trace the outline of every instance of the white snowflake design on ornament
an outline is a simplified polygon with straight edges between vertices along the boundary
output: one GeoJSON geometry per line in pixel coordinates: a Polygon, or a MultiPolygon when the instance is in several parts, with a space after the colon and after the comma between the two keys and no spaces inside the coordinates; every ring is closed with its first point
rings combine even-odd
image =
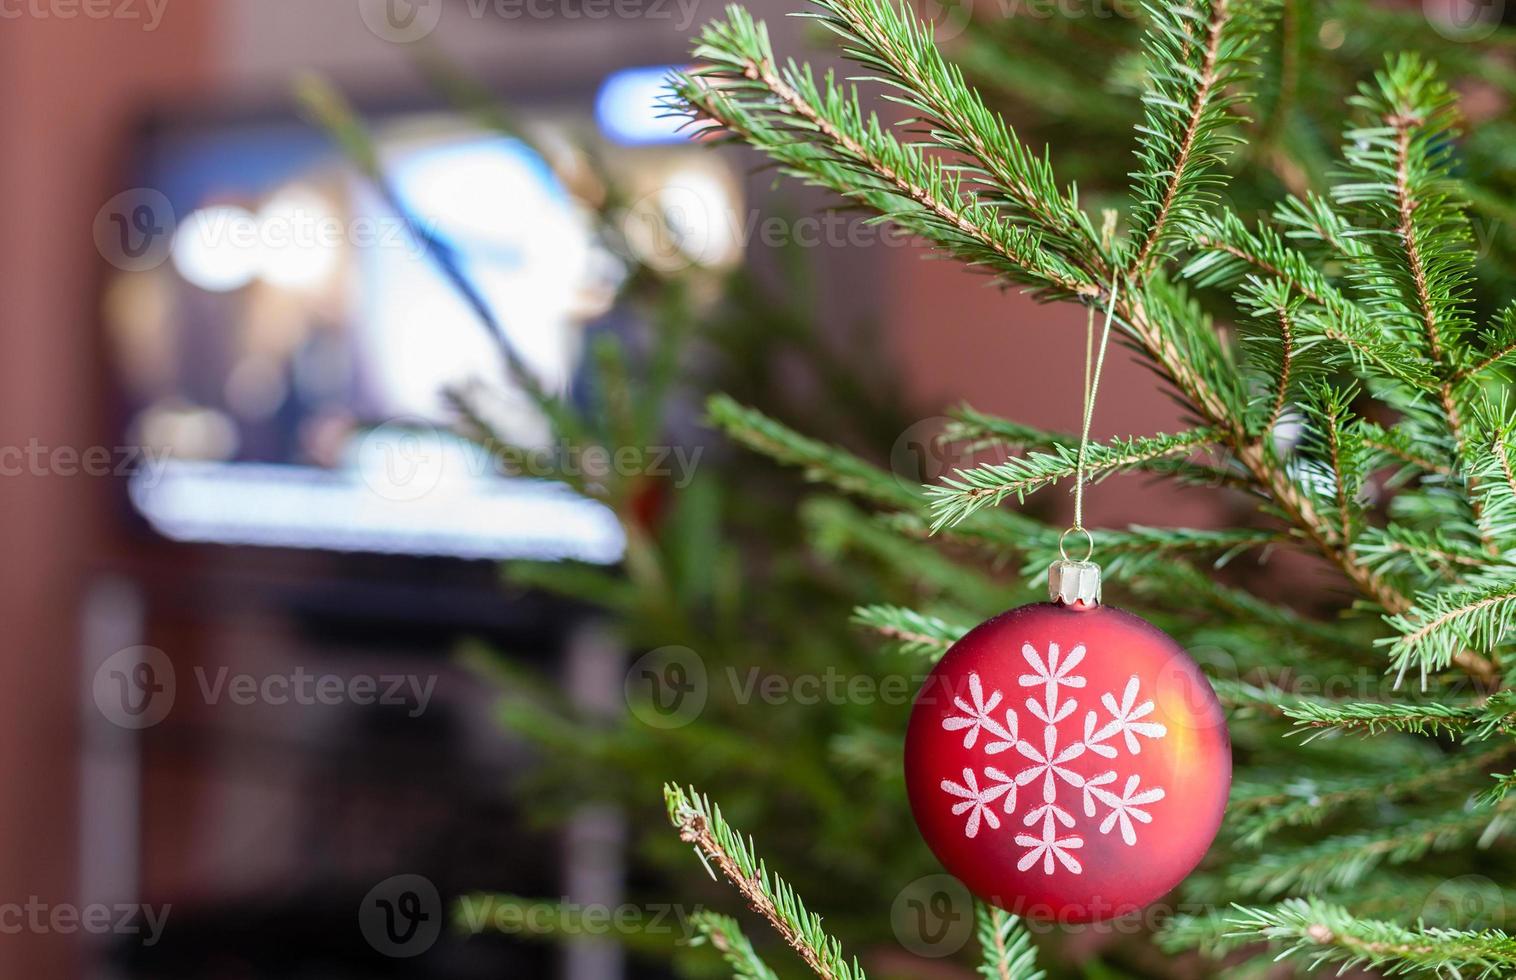
{"type": "Polygon", "coordinates": [[[996,722],[989,714],[1002,702],[1002,694],[996,690],[987,701],[984,697],[982,682],[976,672],[969,677],[970,696],[972,705],[961,697],[954,697],[954,705],[962,714],[945,719],[942,724],[944,729],[950,731],[966,730],[962,745],[966,749],[971,749],[976,745],[980,731],[984,730],[998,737],[998,741],[986,744],[986,752],[990,754],[1006,751],[1016,743],[1015,727],[1016,722],[1014,713],[1008,713],[1009,730],[996,722]]]}
{"type": "Polygon", "coordinates": [[[1033,830],[1015,833],[1015,844],[1026,849],[1016,865],[1022,872],[1038,866],[1049,876],[1060,866],[1071,874],[1081,874],[1084,868],[1073,853],[1084,847],[1089,832],[1073,812],[1072,794],[1078,795],[1077,811],[1103,836],[1117,831],[1126,846],[1136,846],[1138,826],[1154,822],[1149,808],[1166,797],[1162,786],[1141,787],[1139,775],[1128,775],[1119,793],[1113,790],[1121,776],[1114,768],[1088,777],[1068,766],[1087,754],[1111,761],[1122,754],[1140,755],[1143,739],[1158,740],[1167,736],[1166,726],[1150,719],[1156,708],[1152,699],[1142,699],[1140,678],[1132,674],[1118,700],[1114,692],[1101,693],[1098,700],[1108,717],[1103,723],[1095,710],[1087,711],[1082,724],[1083,736],[1069,741],[1057,726],[1077,713],[1079,703],[1071,692],[1086,688],[1087,678],[1074,672],[1088,652],[1082,643],[1063,654],[1057,643],[1049,643],[1045,656],[1028,642],[1020,651],[1031,670],[1018,676],[1019,687],[1039,689],[1023,701],[1027,712],[1044,725],[1039,738],[1021,738],[1015,710],[1005,710],[1003,724],[993,714],[1007,698],[1005,692],[986,689],[977,671],[968,675],[969,698],[954,697],[956,713],[942,719],[943,730],[964,733],[963,748],[975,749],[982,731],[987,736],[981,750],[989,757],[1013,750],[1027,765],[1011,772],[986,764],[981,776],[971,768],[962,769],[962,782],[943,778],[940,788],[953,799],[952,814],[966,817],[964,836],[975,839],[983,826],[994,832],[1002,827],[995,805],[1008,817],[1017,813],[1018,787],[1041,786],[1035,802],[1022,816],[1021,824],[1033,830]],[[1060,806],[1060,795],[1070,793],[1070,803],[1060,806]]]}
{"type": "MultiPolygon", "coordinates": [[[[963,784],[944,779],[940,787],[946,792],[963,800],[952,807],[953,815],[969,814],[965,834],[971,839],[977,836],[982,821],[992,829],[999,829],[1000,821],[990,806],[1001,796],[1014,789],[1014,784],[992,768],[987,768],[985,773],[993,779],[995,774],[1001,776],[1000,785],[978,788],[976,775],[972,769],[966,768],[962,770],[963,784]]],[[[1014,811],[1014,802],[1006,808],[1008,813],[1014,811]]]]}

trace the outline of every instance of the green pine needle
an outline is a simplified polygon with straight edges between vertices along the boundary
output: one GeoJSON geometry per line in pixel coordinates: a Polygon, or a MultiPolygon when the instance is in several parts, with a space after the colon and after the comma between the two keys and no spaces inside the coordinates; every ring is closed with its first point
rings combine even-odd
{"type": "Polygon", "coordinates": [[[981,961],[978,966],[978,973],[986,980],[1044,980],[1046,973],[1037,968],[1037,955],[1029,934],[1019,917],[996,907],[976,902],[976,935],[981,948],[981,961]]]}
{"type": "Polygon", "coordinates": [[[770,873],[762,860],[757,857],[751,839],[743,837],[725,822],[718,807],[692,789],[688,791],[673,785],[665,785],[664,795],[669,817],[684,842],[692,845],[709,870],[720,872],[734,885],[755,911],[762,915],[822,980],[867,980],[858,961],[845,957],[840,943],[823,929],[821,916],[809,911],[802,900],[784,880],[770,873]]]}
{"type": "MultiPolygon", "coordinates": [[[[983,508],[996,506],[1009,495],[1021,500],[1034,491],[1075,476],[1078,462],[1078,447],[1058,446],[1051,452],[1036,452],[1001,463],[989,464],[969,470],[959,470],[926,492],[931,501],[934,530],[960,523],[983,508]]],[[[1086,469],[1089,482],[1097,482],[1111,475],[1132,470],[1159,468],[1174,457],[1187,457],[1217,441],[1217,430],[1203,428],[1175,434],[1119,440],[1088,446],[1086,469]]]]}
{"type": "Polygon", "coordinates": [[[1443,669],[1462,651],[1470,649],[1483,653],[1493,651],[1502,643],[1516,618],[1516,578],[1507,573],[1485,582],[1425,595],[1409,611],[1385,619],[1400,635],[1377,641],[1387,648],[1392,667],[1401,673],[1414,666],[1424,673],[1443,669]]]}
{"type": "Polygon", "coordinates": [[[1235,938],[1265,941],[1282,949],[1279,957],[1299,960],[1307,970],[1315,971],[1336,964],[1341,972],[1355,968],[1375,969],[1391,976],[1414,973],[1466,980],[1494,980],[1516,974],[1516,939],[1499,929],[1471,931],[1436,928],[1416,929],[1388,922],[1357,918],[1342,907],[1314,899],[1292,899],[1273,907],[1234,906],[1234,914],[1227,917],[1235,938]]]}
{"type": "Polygon", "coordinates": [[[1313,736],[1331,731],[1375,735],[1391,731],[1432,736],[1444,734],[1457,735],[1469,740],[1480,740],[1499,735],[1516,734],[1516,692],[1501,691],[1478,705],[1465,706],[1437,703],[1328,702],[1310,699],[1298,699],[1281,707],[1282,715],[1295,721],[1297,730],[1313,732],[1313,736]]]}
{"type": "Polygon", "coordinates": [[[968,631],[968,626],[952,624],[942,619],[897,606],[883,605],[873,605],[855,608],[852,622],[877,633],[896,644],[901,653],[918,657],[932,663],[968,631]]]}
{"type": "Polygon", "coordinates": [[[779,980],[776,976],[757,955],[748,939],[735,919],[708,912],[700,912],[692,917],[692,922],[705,942],[721,954],[724,961],[732,968],[734,980],[779,980]]]}
{"type": "Polygon", "coordinates": [[[1144,38],[1149,89],[1143,95],[1145,118],[1139,129],[1138,169],[1135,179],[1130,263],[1134,270],[1145,270],[1153,260],[1168,255],[1187,225],[1203,216],[1225,184],[1223,166],[1227,150],[1242,140],[1234,130],[1253,64],[1253,49],[1272,12],[1273,4],[1251,0],[1195,0],[1185,3],[1146,3],[1150,26],[1144,38]]]}

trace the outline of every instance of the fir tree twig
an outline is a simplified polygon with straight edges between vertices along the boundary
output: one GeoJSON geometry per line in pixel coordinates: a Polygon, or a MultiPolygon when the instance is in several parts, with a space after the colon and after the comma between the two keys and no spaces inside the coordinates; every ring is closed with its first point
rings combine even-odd
{"type": "Polygon", "coordinates": [[[1029,934],[1018,917],[999,908],[976,901],[975,912],[977,928],[976,934],[981,948],[981,961],[978,966],[978,973],[986,980],[1044,980],[1046,973],[1037,968],[1036,953],[1029,934]]]}
{"type": "MultiPolygon", "coordinates": [[[[931,502],[935,530],[958,523],[985,507],[993,506],[1012,494],[1020,500],[1030,493],[1060,480],[1075,477],[1079,457],[1076,448],[1058,446],[1050,453],[1036,452],[1001,463],[989,464],[967,470],[957,470],[940,485],[928,488],[927,495],[931,502]]],[[[1203,428],[1171,435],[1165,434],[1089,445],[1086,463],[1087,482],[1095,483],[1113,474],[1150,465],[1174,456],[1186,456],[1216,441],[1220,434],[1216,430],[1203,428]]]]}
{"type": "Polygon", "coordinates": [[[873,605],[856,608],[853,615],[853,622],[875,632],[899,645],[900,652],[921,657],[933,662],[967,632],[968,627],[952,624],[942,619],[902,607],[887,605],[873,605]]]}
{"type": "Polygon", "coordinates": [[[1414,970],[1442,972],[1451,966],[1463,980],[1493,980],[1516,972],[1516,940],[1501,930],[1414,929],[1388,922],[1357,918],[1341,907],[1315,899],[1292,899],[1273,907],[1234,906],[1235,915],[1228,918],[1237,936],[1267,941],[1285,947],[1281,956],[1304,958],[1307,969],[1314,971],[1330,963],[1340,964],[1342,970],[1359,967],[1399,973],[1414,970]]]}
{"type": "Polygon", "coordinates": [[[755,856],[752,842],[736,832],[723,819],[719,809],[698,793],[670,785],[663,789],[669,817],[683,841],[693,845],[702,861],[708,862],[737,888],[755,912],[765,917],[784,940],[822,980],[867,980],[859,963],[844,956],[840,943],[823,930],[821,917],[809,911],[802,900],[784,880],[770,873],[763,861],[755,856]]]}
{"type": "Polygon", "coordinates": [[[778,980],[777,976],[757,955],[748,939],[736,921],[729,917],[703,911],[692,916],[691,921],[700,934],[722,957],[732,969],[734,980],[778,980]]]}

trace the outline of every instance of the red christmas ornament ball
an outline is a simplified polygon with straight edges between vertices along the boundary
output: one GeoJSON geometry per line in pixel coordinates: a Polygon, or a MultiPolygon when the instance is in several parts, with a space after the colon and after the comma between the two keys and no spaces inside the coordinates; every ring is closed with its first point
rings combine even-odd
{"type": "Polygon", "coordinates": [[[905,777],[912,812],[925,840],[946,869],[984,900],[1031,919],[1072,923],[1096,921],[1137,911],[1177,885],[1201,860],[1219,829],[1231,781],[1231,750],[1223,710],[1199,668],[1170,637],[1137,616],[1109,606],[1045,603],[1011,609],[971,630],[946,653],[916,697],[905,741],[905,777]]]}

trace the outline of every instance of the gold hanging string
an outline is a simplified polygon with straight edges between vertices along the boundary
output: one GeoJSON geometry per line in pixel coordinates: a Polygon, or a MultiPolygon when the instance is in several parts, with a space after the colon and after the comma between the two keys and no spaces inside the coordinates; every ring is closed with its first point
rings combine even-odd
{"type": "Polygon", "coordinates": [[[1076,485],[1074,489],[1074,522],[1059,539],[1060,552],[1066,561],[1069,557],[1064,549],[1064,541],[1070,533],[1083,533],[1087,542],[1087,551],[1083,560],[1088,562],[1094,551],[1093,537],[1083,523],[1083,500],[1086,477],[1087,459],[1091,422],[1114,316],[1119,280],[1113,280],[1106,308],[1104,322],[1097,351],[1095,344],[1095,307],[1091,305],[1088,311],[1086,337],[1086,352],[1083,397],[1082,431],[1076,461],[1076,485]]]}

